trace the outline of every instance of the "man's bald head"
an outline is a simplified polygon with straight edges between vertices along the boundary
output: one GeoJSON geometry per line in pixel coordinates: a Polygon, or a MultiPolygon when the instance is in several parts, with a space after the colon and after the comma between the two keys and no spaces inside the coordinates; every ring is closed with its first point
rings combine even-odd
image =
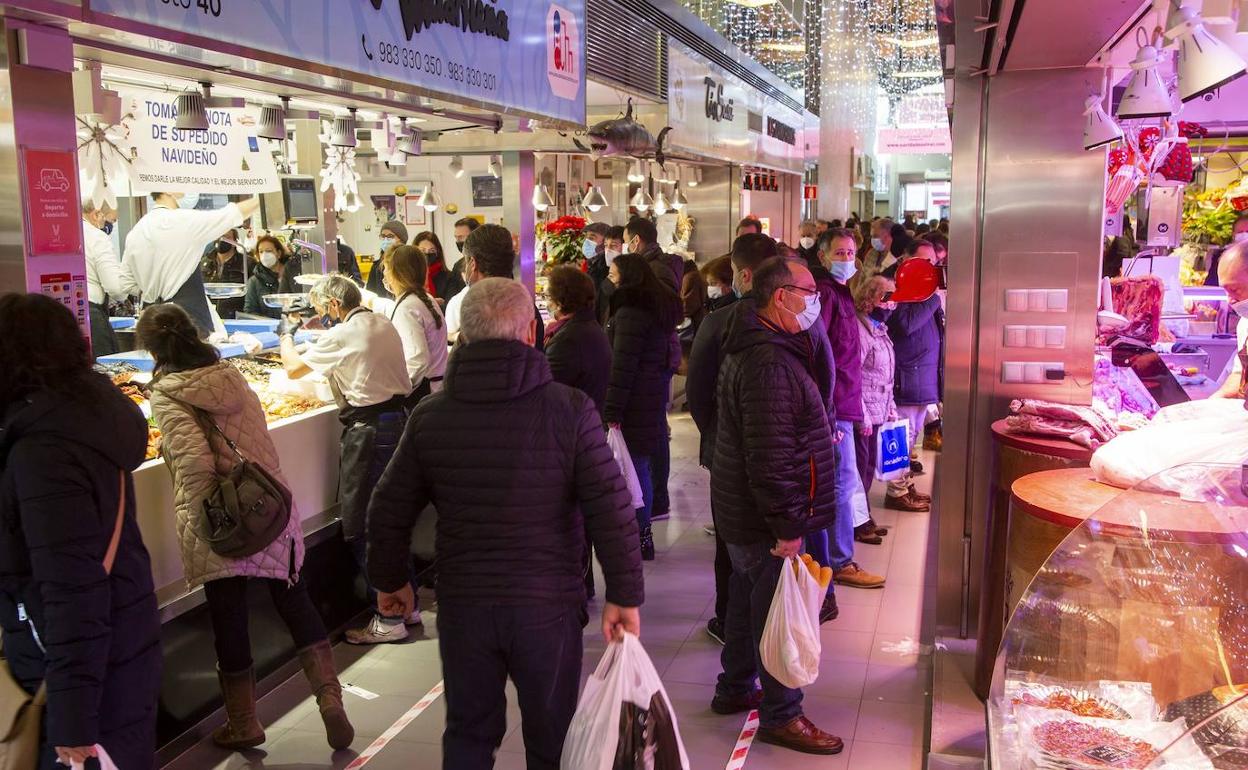
{"type": "Polygon", "coordinates": [[[1219,285],[1226,290],[1229,300],[1232,304],[1248,299],[1248,241],[1233,243],[1224,250],[1219,260],[1218,269],[1219,285]]]}

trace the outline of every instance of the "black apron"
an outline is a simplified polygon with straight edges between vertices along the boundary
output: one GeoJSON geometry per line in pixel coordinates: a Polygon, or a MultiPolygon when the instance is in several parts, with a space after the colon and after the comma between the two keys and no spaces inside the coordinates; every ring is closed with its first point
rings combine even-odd
{"type": "Polygon", "coordinates": [[[173,296],[162,298],[150,303],[145,303],[145,307],[152,304],[171,303],[180,306],[191,318],[200,332],[201,337],[206,337],[214,331],[214,324],[206,293],[203,277],[198,267],[173,296]]]}
{"type": "Polygon", "coordinates": [[[111,324],[107,306],[108,300],[106,295],[104,304],[89,303],[89,314],[92,354],[96,357],[114,354],[120,352],[120,345],[111,324]]]}

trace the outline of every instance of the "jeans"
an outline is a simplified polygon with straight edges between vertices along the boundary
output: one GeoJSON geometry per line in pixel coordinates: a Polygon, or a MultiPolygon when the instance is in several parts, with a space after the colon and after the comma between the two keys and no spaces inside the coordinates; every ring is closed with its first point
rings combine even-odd
{"type": "Polygon", "coordinates": [[[644,529],[650,527],[655,495],[654,483],[652,473],[652,455],[633,455],[632,459],[637,477],[641,488],[643,500],[643,507],[636,509],[636,515],[639,528],[644,529]]]}
{"type": "Polygon", "coordinates": [[[771,544],[763,543],[744,546],[728,543],[727,547],[733,570],[727,615],[725,619],[725,645],[721,655],[722,672],[717,682],[717,694],[731,699],[748,695],[753,690],[755,677],[759,678],[763,691],[763,701],[760,711],[760,725],[764,728],[782,727],[802,715],[802,690],[785,687],[767,673],[759,658],[759,647],[773,596],[785,561],[770,554],[771,544]]]}
{"type": "Polygon", "coordinates": [[[716,549],[714,563],[715,595],[715,617],[722,622],[726,619],[728,610],[732,575],[732,564],[727,545],[716,530],[715,539],[716,549]]]}
{"type": "Polygon", "coordinates": [[[651,508],[652,512],[670,512],[671,505],[668,486],[669,486],[671,460],[670,443],[670,426],[668,426],[668,439],[662,442],[651,459],[651,482],[653,489],[653,502],[651,508]]]}
{"type": "Polygon", "coordinates": [[[842,569],[854,560],[854,510],[855,496],[862,490],[856,462],[853,423],[837,420],[835,429],[842,435],[837,447],[836,492],[836,518],[832,526],[827,530],[829,545],[830,563],[826,563],[835,570],[842,569]]]}
{"type": "Polygon", "coordinates": [[[395,451],[405,425],[403,411],[395,411],[378,416],[351,420],[343,429],[341,443],[339,494],[343,535],[364,579],[370,606],[376,608],[376,591],[368,581],[366,565],[367,533],[367,510],[372,494],[395,451]]]}
{"type": "Polygon", "coordinates": [[[446,719],[443,737],[443,769],[448,770],[487,770],[494,767],[494,756],[505,735],[507,727],[505,685],[509,676],[516,687],[529,770],[557,770],[566,734],[576,707],[583,654],[583,628],[587,619],[585,605],[541,605],[537,606],[469,605],[441,602],[438,615],[439,646],[445,683],[446,719]]]}
{"type": "Polygon", "coordinates": [[[250,669],[253,664],[249,638],[247,592],[248,581],[259,580],[266,584],[276,610],[288,629],[297,650],[302,650],[327,639],[327,633],[322,620],[307,590],[306,583],[301,580],[290,586],[283,580],[254,578],[237,576],[209,581],[203,585],[214,635],[214,642],[220,670],[227,673],[236,673],[250,669]]]}

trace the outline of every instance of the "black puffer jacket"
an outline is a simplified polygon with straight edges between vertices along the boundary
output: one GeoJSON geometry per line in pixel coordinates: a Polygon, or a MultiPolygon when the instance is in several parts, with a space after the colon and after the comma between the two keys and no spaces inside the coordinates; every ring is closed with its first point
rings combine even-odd
{"type": "Polygon", "coordinates": [[[731,309],[719,381],[718,426],[711,480],[711,493],[718,532],[725,542],[743,545],[792,539],[832,525],[835,514],[836,453],[828,416],[828,393],[833,381],[826,371],[828,360],[809,333],[790,335],[768,327],[749,303],[740,302],[731,309]]]}
{"type": "Polygon", "coordinates": [[[439,569],[438,601],[477,604],[537,605],[553,603],[584,604],[585,596],[583,573],[587,531],[605,573],[607,601],[624,607],[640,606],[644,597],[637,525],[628,492],[606,441],[601,420],[590,399],[579,391],[554,382],[544,355],[518,342],[486,341],[458,346],[450,359],[444,390],[425,398],[413,411],[398,450],[374,492],[368,514],[368,571],[371,582],[382,591],[396,591],[408,581],[410,533],[418,515],[430,501],[438,511],[436,553],[439,569]]]}
{"type": "Polygon", "coordinates": [[[600,415],[604,412],[609,377],[611,372],[612,352],[610,341],[596,318],[594,308],[587,308],[577,313],[558,326],[553,335],[547,340],[544,351],[549,362],[554,380],[582,391],[592,399],[600,415]]]}
{"type": "Polygon", "coordinates": [[[656,315],[646,308],[628,301],[632,289],[619,289],[612,302],[618,307],[607,328],[612,344],[613,358],[604,414],[607,424],[619,423],[630,453],[641,456],[653,455],[668,438],[666,416],[672,370],[670,363],[670,340],[672,333],[663,329],[656,315]]]}
{"type": "Polygon", "coordinates": [[[45,677],[49,688],[46,725],[49,746],[80,746],[102,743],[119,767],[145,770],[154,766],[156,708],[161,674],[160,625],[149,560],[135,517],[133,487],[128,473],[144,461],[148,427],[139,409],[104,377],[93,376],[78,400],[42,391],[7,407],[0,432],[0,617],[6,658],[17,681],[31,693],[45,677]],[[116,524],[120,475],[125,470],[128,503],[111,576],[104,571],[103,561],[116,524]]]}

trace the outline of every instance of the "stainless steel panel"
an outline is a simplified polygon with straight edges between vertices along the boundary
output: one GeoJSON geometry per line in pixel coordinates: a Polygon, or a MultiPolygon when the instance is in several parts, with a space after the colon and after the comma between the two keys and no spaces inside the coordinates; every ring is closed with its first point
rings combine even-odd
{"type": "Polygon", "coordinates": [[[534,153],[529,152],[502,152],[503,170],[502,181],[504,206],[503,223],[513,234],[518,234],[520,251],[518,264],[516,268],[516,277],[532,292],[535,287],[535,235],[536,213],[532,203],[536,174],[534,153]]]}
{"type": "MultiPolygon", "coordinates": [[[[1098,0],[1094,3],[1083,0],[1019,0],[1016,4],[1021,6],[1017,26],[1011,30],[1003,66],[1007,70],[1072,67],[1081,67],[1087,64],[1108,40],[1146,3],[1139,0],[1098,0]]],[[[1011,18],[1000,18],[1001,26],[995,31],[998,38],[1010,22],[1011,18]]]]}
{"type": "Polygon", "coordinates": [[[5,234],[0,240],[0,293],[26,290],[25,266],[23,240],[22,203],[17,183],[17,155],[11,86],[9,33],[5,26],[0,26],[0,111],[0,179],[10,180],[9,184],[0,185],[0,232],[5,234]]]}
{"type": "Polygon", "coordinates": [[[696,187],[684,187],[689,203],[686,213],[697,220],[688,247],[697,254],[697,261],[701,264],[729,252],[735,234],[736,212],[739,208],[738,188],[733,182],[732,168],[728,166],[702,166],[702,182],[696,187]]]}

